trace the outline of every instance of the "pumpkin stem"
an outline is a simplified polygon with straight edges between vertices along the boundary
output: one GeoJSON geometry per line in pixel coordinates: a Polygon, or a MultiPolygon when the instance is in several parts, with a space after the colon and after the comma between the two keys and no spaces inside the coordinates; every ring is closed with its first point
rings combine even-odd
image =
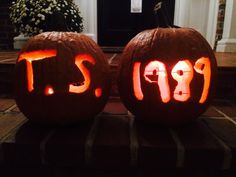
{"type": "Polygon", "coordinates": [[[159,2],[155,5],[153,10],[155,14],[156,18],[156,23],[157,27],[162,27],[167,28],[176,27],[178,26],[175,26],[171,20],[171,19],[168,12],[166,5],[166,2],[165,1],[161,1],[159,2]]]}

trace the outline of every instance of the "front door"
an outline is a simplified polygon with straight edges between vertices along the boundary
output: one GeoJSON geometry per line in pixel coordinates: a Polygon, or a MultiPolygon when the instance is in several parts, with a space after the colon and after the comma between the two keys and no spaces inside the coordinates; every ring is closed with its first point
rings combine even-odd
{"type": "MultiPolygon", "coordinates": [[[[154,11],[155,6],[160,0],[98,0],[98,42],[99,46],[125,46],[129,40],[142,30],[149,29],[153,28],[157,26],[158,20],[154,11]],[[138,6],[138,9],[134,9],[133,6],[131,8],[131,1],[133,1],[133,3],[142,1],[142,7],[138,6]],[[137,13],[132,13],[131,10],[135,12],[137,13]]],[[[174,9],[174,0],[161,0],[165,1],[166,8],[169,16],[173,23],[174,9]]]]}

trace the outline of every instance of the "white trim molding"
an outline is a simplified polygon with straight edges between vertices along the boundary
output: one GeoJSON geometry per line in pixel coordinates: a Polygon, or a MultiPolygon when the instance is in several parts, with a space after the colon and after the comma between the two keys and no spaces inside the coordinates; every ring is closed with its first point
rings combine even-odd
{"type": "Polygon", "coordinates": [[[219,2],[216,0],[176,0],[175,3],[175,9],[174,24],[181,27],[189,27],[194,29],[201,33],[207,40],[213,49],[215,42],[215,38],[217,22],[217,18],[219,2]]]}
{"type": "Polygon", "coordinates": [[[97,0],[74,0],[74,2],[78,5],[81,12],[81,14],[83,18],[83,24],[84,28],[83,33],[88,36],[92,38],[96,43],[97,41],[97,0]]]}
{"type": "Polygon", "coordinates": [[[211,45],[212,49],[215,47],[216,37],[217,26],[217,22],[219,7],[219,1],[217,0],[210,0],[209,5],[208,21],[207,25],[206,38],[210,45],[211,45]]]}
{"type": "Polygon", "coordinates": [[[234,19],[236,16],[236,1],[234,0],[228,0],[226,1],[225,16],[223,32],[222,40],[218,41],[216,51],[221,52],[236,52],[236,20],[234,19]]]}

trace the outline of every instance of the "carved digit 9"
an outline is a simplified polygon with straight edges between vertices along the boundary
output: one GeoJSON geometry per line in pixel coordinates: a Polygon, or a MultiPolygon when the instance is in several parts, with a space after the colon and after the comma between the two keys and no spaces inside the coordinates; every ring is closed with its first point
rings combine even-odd
{"type": "Polygon", "coordinates": [[[195,71],[200,74],[203,74],[204,76],[204,82],[203,91],[201,97],[199,101],[199,103],[204,103],[206,101],[208,94],[210,85],[211,71],[211,67],[209,58],[204,57],[200,57],[202,58],[199,58],[196,62],[194,66],[195,71]]]}
{"type": "Polygon", "coordinates": [[[174,67],[172,70],[171,74],[172,76],[178,83],[174,91],[174,99],[179,100],[177,101],[182,101],[182,102],[186,101],[190,98],[191,94],[190,87],[190,82],[192,81],[193,75],[193,71],[191,63],[187,60],[182,60],[184,61],[179,61],[174,67]]]}

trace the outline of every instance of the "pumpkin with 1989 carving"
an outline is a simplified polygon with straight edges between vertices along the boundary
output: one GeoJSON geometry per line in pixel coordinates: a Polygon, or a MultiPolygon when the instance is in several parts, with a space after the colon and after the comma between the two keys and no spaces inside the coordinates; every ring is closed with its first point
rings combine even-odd
{"type": "Polygon", "coordinates": [[[121,57],[120,69],[120,73],[118,81],[118,85],[121,98],[128,110],[135,115],[136,119],[148,122],[155,122],[169,126],[173,126],[182,125],[197,118],[207,109],[214,92],[217,67],[215,57],[211,48],[205,39],[195,30],[187,28],[158,28],[144,31],[135,36],[126,46],[121,57]]]}

